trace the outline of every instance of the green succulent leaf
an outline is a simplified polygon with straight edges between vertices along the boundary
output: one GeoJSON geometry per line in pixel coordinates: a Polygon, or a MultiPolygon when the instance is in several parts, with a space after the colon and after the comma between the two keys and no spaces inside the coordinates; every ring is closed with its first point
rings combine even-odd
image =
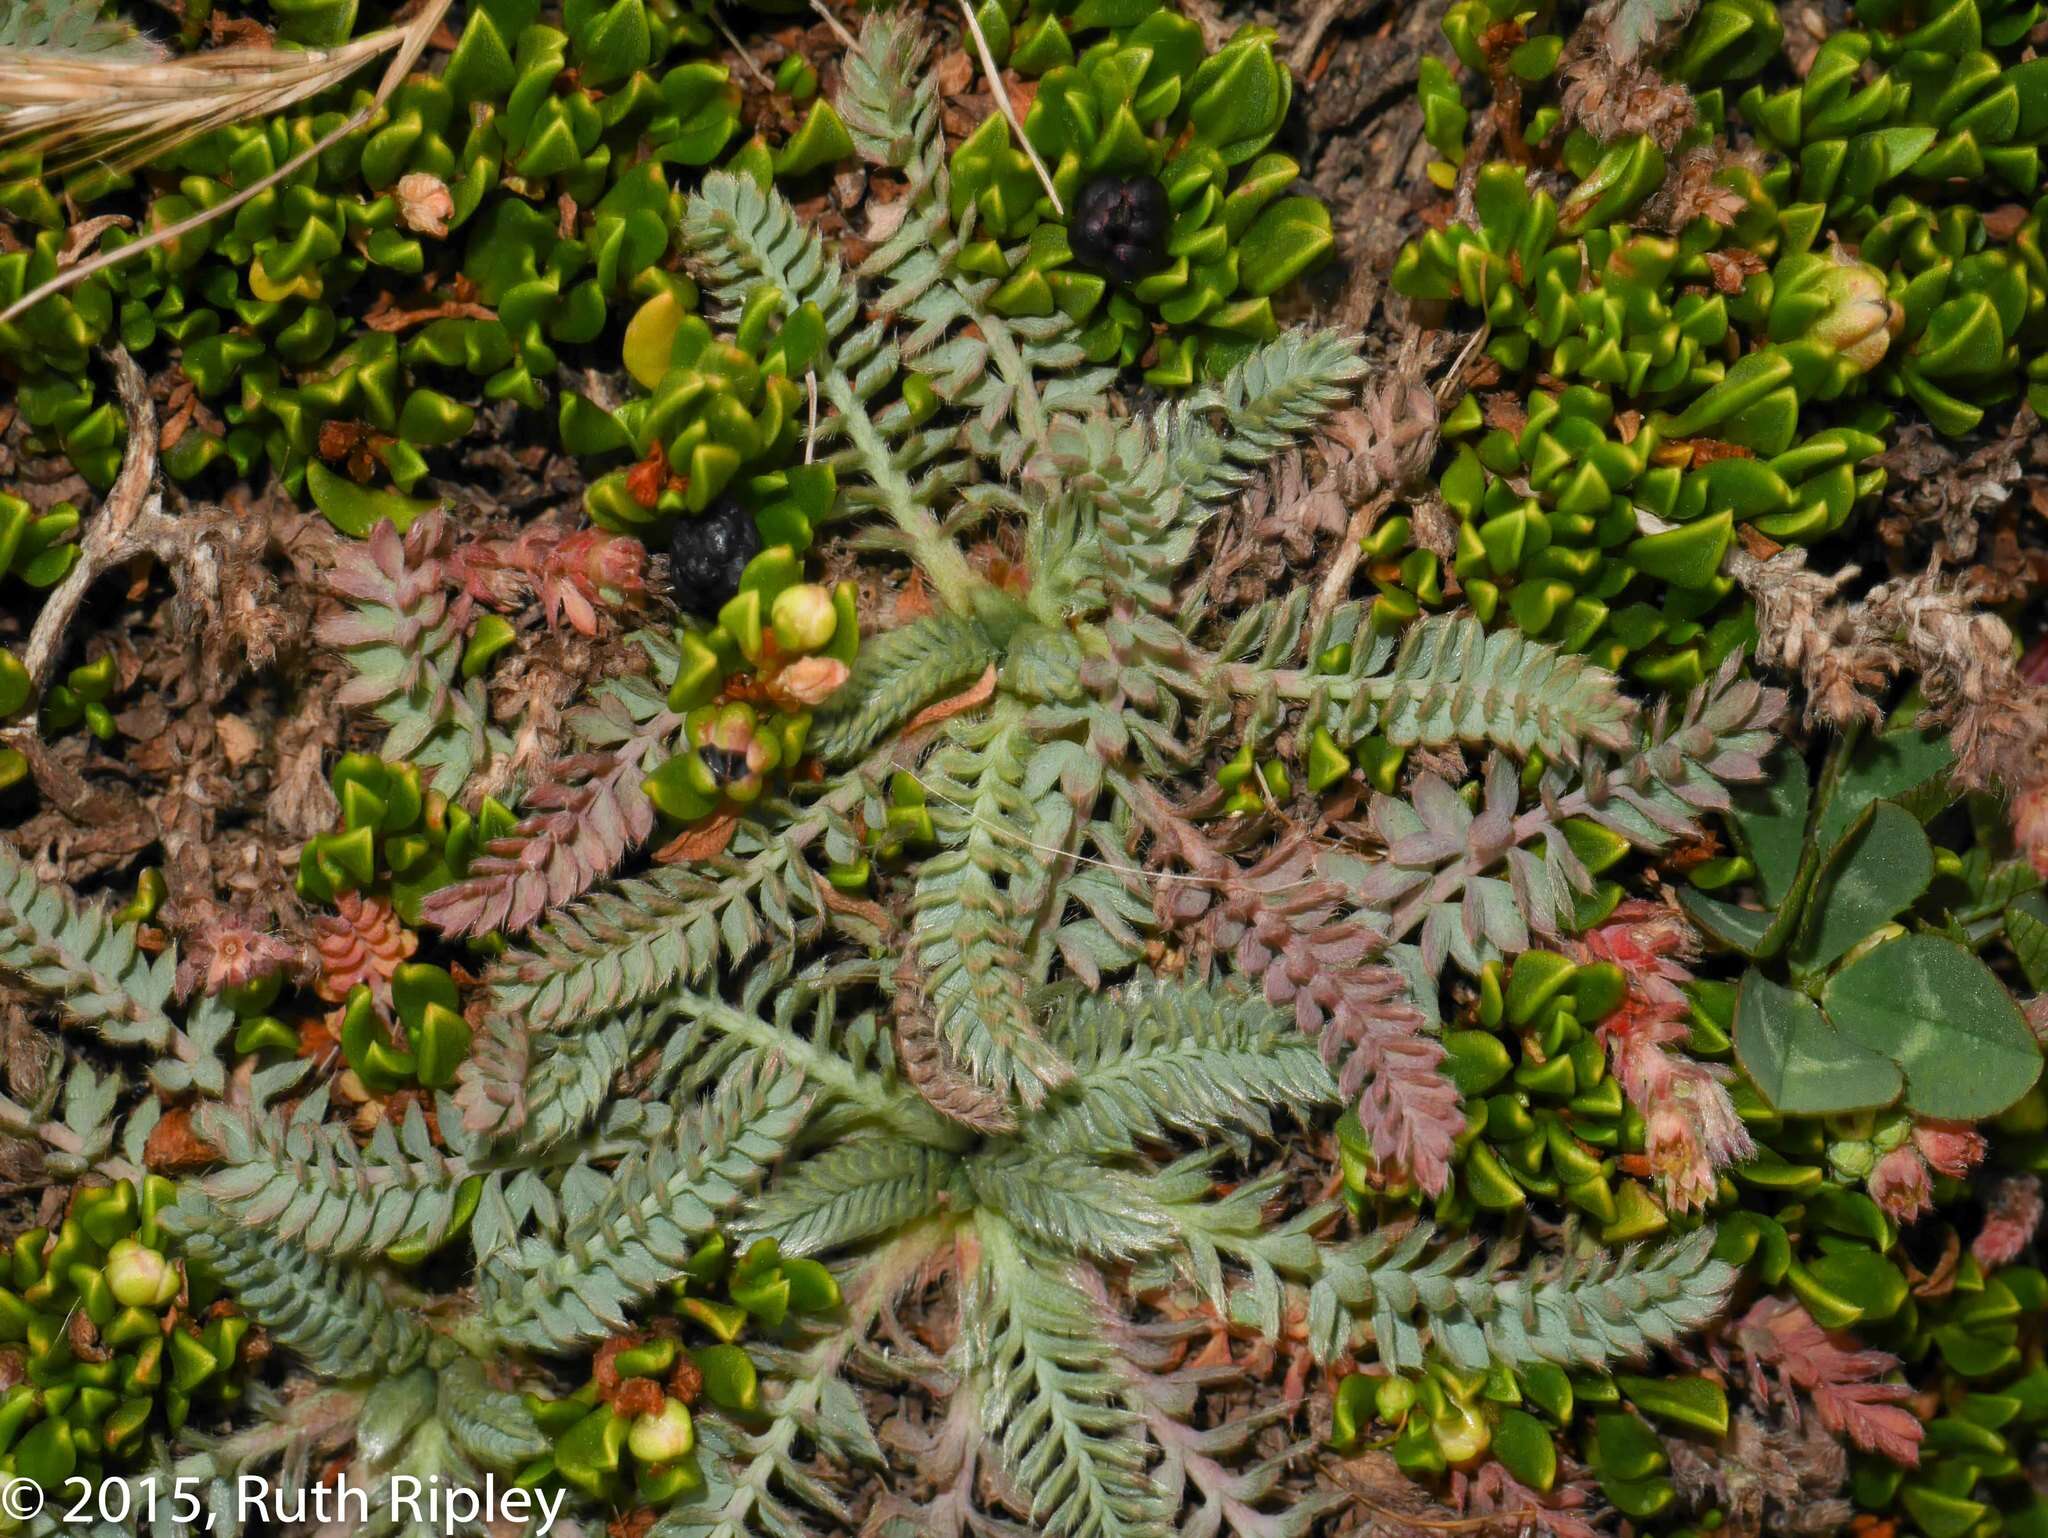
{"type": "Polygon", "coordinates": [[[437,505],[433,500],[418,499],[359,485],[316,461],[306,467],[307,492],[327,520],[342,533],[358,539],[367,538],[380,521],[388,520],[403,534],[418,516],[437,505]]]}

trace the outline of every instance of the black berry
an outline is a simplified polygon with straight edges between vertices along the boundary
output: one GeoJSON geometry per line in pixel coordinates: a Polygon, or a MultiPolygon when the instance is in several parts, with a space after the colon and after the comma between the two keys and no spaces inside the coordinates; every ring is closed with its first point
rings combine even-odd
{"type": "Polygon", "coordinates": [[[1159,180],[1147,175],[1123,176],[1105,173],[1084,184],[1078,194],[1069,221],[1069,241],[1077,263],[1128,285],[1167,266],[1166,239],[1172,216],[1165,191],[1159,180]]]}
{"type": "Polygon", "coordinates": [[[763,546],[753,514],[730,498],[720,498],[696,516],[679,517],[672,534],[669,549],[672,593],[677,606],[685,612],[707,620],[714,620],[720,608],[737,593],[742,571],[763,546]]]}
{"type": "Polygon", "coordinates": [[[745,777],[749,771],[748,756],[741,751],[707,745],[699,748],[699,756],[715,781],[721,786],[729,785],[745,777]]]}

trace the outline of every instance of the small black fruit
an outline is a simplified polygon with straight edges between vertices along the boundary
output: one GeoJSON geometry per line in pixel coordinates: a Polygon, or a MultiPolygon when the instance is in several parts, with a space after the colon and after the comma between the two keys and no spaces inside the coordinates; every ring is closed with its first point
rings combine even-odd
{"type": "Polygon", "coordinates": [[[748,756],[739,750],[710,746],[699,747],[699,755],[714,780],[721,786],[729,785],[749,774],[748,756]]]}
{"type": "Polygon", "coordinates": [[[1103,174],[1081,186],[1069,223],[1069,241],[1076,260],[1082,266],[1128,284],[1167,267],[1166,240],[1172,216],[1163,185],[1152,176],[1103,174]]]}
{"type": "Polygon", "coordinates": [[[696,516],[684,515],[676,521],[669,549],[672,594],[679,609],[705,620],[714,620],[720,608],[736,594],[744,567],[763,548],[754,515],[731,498],[720,498],[696,516]]]}

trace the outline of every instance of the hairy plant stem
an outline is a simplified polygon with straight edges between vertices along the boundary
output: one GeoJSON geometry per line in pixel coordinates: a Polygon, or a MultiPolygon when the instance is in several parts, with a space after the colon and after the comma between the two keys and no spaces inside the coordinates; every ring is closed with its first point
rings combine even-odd
{"type": "Polygon", "coordinates": [[[821,389],[836,410],[889,514],[909,543],[914,559],[947,606],[963,616],[975,613],[974,594],[989,584],[971,569],[957,545],[944,532],[937,518],[921,505],[843,370],[832,368],[821,377],[821,389]]]}
{"type": "Polygon", "coordinates": [[[735,1008],[717,997],[692,991],[679,991],[675,996],[684,1011],[727,1037],[784,1059],[801,1072],[807,1083],[818,1086],[882,1124],[921,1143],[946,1152],[962,1152],[976,1140],[973,1132],[896,1093],[835,1055],[819,1051],[746,1010],[735,1008]]]}

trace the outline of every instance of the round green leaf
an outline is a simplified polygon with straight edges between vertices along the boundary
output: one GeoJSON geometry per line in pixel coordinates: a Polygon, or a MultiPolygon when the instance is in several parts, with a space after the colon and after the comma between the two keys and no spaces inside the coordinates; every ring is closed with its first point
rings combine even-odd
{"type": "Polygon", "coordinates": [[[1881,1321],[1893,1317],[1907,1300],[1908,1286],[1903,1274],[1886,1257],[1863,1245],[1838,1240],[1824,1241],[1829,1251],[1809,1263],[1808,1272],[1827,1291],[1859,1308],[1862,1320],[1881,1321]]]}
{"type": "Polygon", "coordinates": [[[1845,1038],[1896,1063],[1905,1075],[1907,1108],[1920,1115],[1941,1119],[1976,1120],[1999,1114],[2025,1095],[2041,1074],[2041,1052],[2015,1002],[1985,964],[1955,942],[1932,935],[1907,935],[1871,950],[1831,979],[1823,996],[1826,1011],[1845,1038]]]}

